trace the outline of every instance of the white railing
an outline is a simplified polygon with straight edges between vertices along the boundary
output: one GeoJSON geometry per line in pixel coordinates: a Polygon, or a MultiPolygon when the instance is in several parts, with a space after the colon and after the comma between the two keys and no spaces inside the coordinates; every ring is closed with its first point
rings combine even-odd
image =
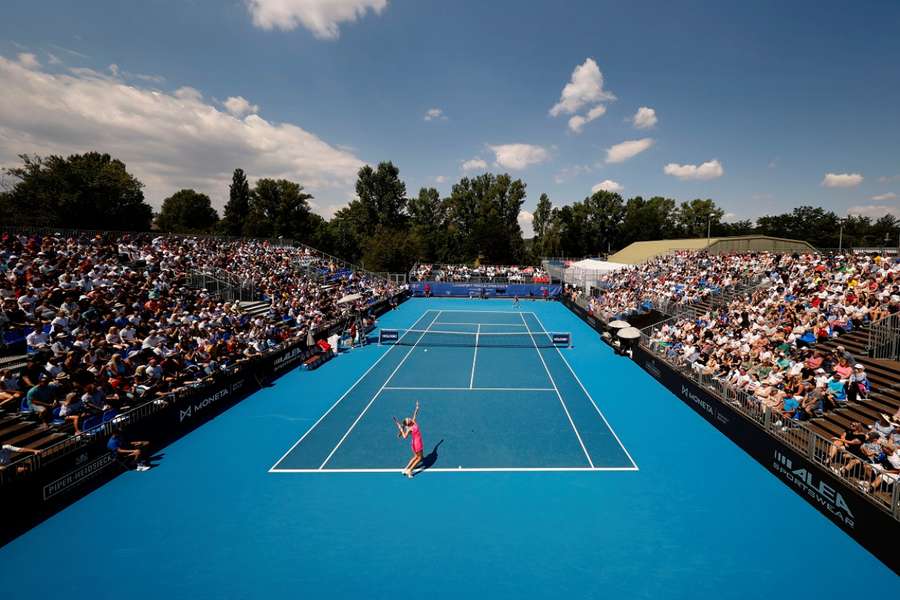
{"type": "Polygon", "coordinates": [[[744,390],[733,388],[715,376],[702,373],[702,369],[685,363],[679,359],[666,356],[666,346],[652,341],[652,335],[665,324],[677,320],[673,318],[653,325],[642,330],[640,345],[654,356],[722,401],[731,405],[735,411],[824,469],[829,469],[850,488],[857,489],[867,499],[900,521],[900,480],[895,484],[883,477],[876,488],[871,486],[875,479],[873,470],[865,464],[854,459],[853,455],[835,449],[835,438],[829,439],[812,430],[803,422],[785,418],[764,406],[758,398],[744,390]]]}

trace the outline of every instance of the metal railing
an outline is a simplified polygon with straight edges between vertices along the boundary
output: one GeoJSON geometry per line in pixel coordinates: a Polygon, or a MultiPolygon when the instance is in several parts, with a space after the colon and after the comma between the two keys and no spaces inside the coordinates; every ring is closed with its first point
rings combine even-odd
{"type": "Polygon", "coordinates": [[[241,282],[226,271],[220,269],[192,270],[187,276],[187,283],[189,287],[205,289],[212,294],[223,300],[231,302],[256,301],[260,299],[259,293],[255,285],[245,282],[241,282]]]}
{"type": "Polygon", "coordinates": [[[858,490],[862,496],[900,521],[900,481],[894,483],[887,478],[875,477],[875,472],[867,465],[839,448],[834,438],[829,439],[812,430],[804,422],[791,419],[766,406],[761,399],[743,390],[732,387],[714,375],[705,373],[702,367],[666,355],[667,346],[652,341],[653,335],[666,324],[677,320],[673,318],[642,329],[640,346],[683,376],[730,405],[740,414],[773,437],[777,438],[812,462],[832,472],[850,488],[858,490]]]}
{"type": "Polygon", "coordinates": [[[868,327],[868,338],[867,347],[871,357],[877,359],[900,360],[900,313],[884,317],[872,323],[868,327]]]}

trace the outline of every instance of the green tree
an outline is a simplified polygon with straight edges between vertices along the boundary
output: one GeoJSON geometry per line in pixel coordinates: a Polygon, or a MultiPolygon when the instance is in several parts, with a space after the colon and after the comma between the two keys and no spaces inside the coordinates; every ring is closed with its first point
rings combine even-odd
{"type": "Polygon", "coordinates": [[[182,189],[164,200],[161,210],[156,219],[156,224],[159,229],[166,232],[182,233],[195,232],[209,232],[219,221],[217,212],[212,208],[210,199],[207,195],[199,193],[191,189],[182,189]]]}
{"type": "Polygon", "coordinates": [[[372,234],[379,224],[389,228],[398,228],[404,226],[406,202],[406,185],[399,177],[399,170],[391,161],[379,163],[375,170],[368,164],[359,170],[356,186],[358,201],[366,212],[365,234],[372,234]]]}
{"type": "Polygon", "coordinates": [[[152,208],[144,201],[143,184],[127,171],[125,163],[106,154],[91,152],[65,158],[54,155],[47,157],[21,155],[22,166],[7,169],[6,173],[14,183],[8,192],[5,202],[10,224],[59,226],[88,229],[148,231],[152,218],[152,208]]]}
{"type": "Polygon", "coordinates": [[[518,223],[518,216],[526,196],[525,185],[520,179],[513,180],[507,173],[498,176],[488,173],[471,179],[464,178],[454,185],[447,203],[448,215],[448,232],[451,237],[450,244],[455,250],[455,260],[467,263],[479,259],[491,264],[507,264],[520,262],[526,255],[521,229],[518,223]]]}
{"type": "Polygon", "coordinates": [[[409,199],[407,207],[410,219],[410,234],[415,242],[417,250],[416,258],[422,261],[431,262],[445,259],[447,237],[446,222],[446,206],[435,188],[421,188],[418,197],[409,199]]]}
{"type": "Polygon", "coordinates": [[[622,197],[618,193],[614,193],[603,190],[599,190],[583,201],[588,213],[588,234],[586,246],[587,253],[591,254],[608,252],[620,246],[622,221],[625,214],[625,209],[622,197]]]}
{"type": "Polygon", "coordinates": [[[317,230],[316,217],[311,213],[308,201],[313,196],[304,192],[304,188],[298,183],[282,179],[277,180],[265,178],[257,181],[251,194],[250,211],[243,230],[244,235],[258,237],[281,237],[295,239],[305,242],[311,241],[317,230]]]}
{"type": "Polygon", "coordinates": [[[646,200],[639,196],[629,199],[626,204],[622,225],[620,245],[623,247],[635,241],[670,239],[677,235],[675,219],[675,200],[656,196],[646,200]]]}
{"type": "Polygon", "coordinates": [[[771,236],[805,240],[817,247],[824,248],[837,247],[839,240],[840,220],[834,212],[826,211],[820,207],[803,206],[793,209],[790,213],[763,216],[757,219],[757,231],[762,234],[771,236]]]}
{"type": "Polygon", "coordinates": [[[717,207],[714,201],[710,199],[695,199],[689,202],[683,202],[677,211],[676,218],[680,236],[687,238],[696,238],[707,237],[708,226],[710,232],[720,223],[725,211],[717,207]]]}
{"type": "Polygon", "coordinates": [[[415,262],[416,255],[418,250],[415,240],[402,229],[393,229],[380,225],[373,234],[367,237],[363,245],[362,266],[369,270],[381,272],[408,272],[415,262]]]}
{"type": "Polygon", "coordinates": [[[229,188],[229,199],[224,208],[224,214],[221,224],[221,231],[226,235],[237,237],[241,235],[250,210],[250,200],[251,196],[249,183],[243,170],[238,168],[233,171],[232,183],[229,188]]]}
{"type": "Polygon", "coordinates": [[[551,226],[552,208],[552,204],[547,193],[542,193],[537,204],[533,217],[533,228],[535,233],[532,250],[535,257],[547,256],[545,251],[544,244],[548,231],[551,226]]]}

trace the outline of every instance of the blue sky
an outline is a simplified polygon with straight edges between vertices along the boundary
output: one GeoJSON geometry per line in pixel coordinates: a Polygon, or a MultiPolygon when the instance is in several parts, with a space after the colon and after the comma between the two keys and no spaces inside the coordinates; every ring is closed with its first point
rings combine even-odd
{"type": "Polygon", "coordinates": [[[207,191],[221,207],[232,168],[242,166],[252,176],[286,176],[304,183],[316,196],[316,210],[327,215],[351,198],[355,170],[363,163],[394,160],[413,195],[422,185],[434,185],[444,193],[463,174],[507,171],[528,183],[528,211],[545,191],[557,205],[580,200],[602,182],[626,196],[712,197],[731,215],[750,218],[807,204],[877,215],[900,206],[900,4],[896,2],[577,2],[374,0],[146,0],[140,3],[6,0],[0,36],[0,164],[13,164],[16,154],[104,150],[121,157],[147,184],[147,198],[155,205],[180,186],[207,191]],[[429,109],[440,109],[440,116],[426,120],[429,109]]]}

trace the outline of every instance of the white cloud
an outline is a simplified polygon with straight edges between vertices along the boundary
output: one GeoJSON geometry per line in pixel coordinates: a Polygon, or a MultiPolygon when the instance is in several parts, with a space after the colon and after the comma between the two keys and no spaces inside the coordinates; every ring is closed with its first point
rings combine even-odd
{"type": "Polygon", "coordinates": [[[126,73],[126,75],[142,81],[160,84],[165,82],[165,77],[158,75],[136,74],[126,73]]]}
{"type": "Polygon", "coordinates": [[[614,145],[606,150],[607,155],[606,160],[607,163],[620,163],[625,161],[648,149],[654,145],[654,140],[651,138],[642,138],[644,139],[625,141],[614,145]]]}
{"type": "Polygon", "coordinates": [[[607,179],[595,185],[591,188],[591,192],[595,193],[602,190],[608,192],[619,193],[623,191],[624,187],[619,183],[615,181],[607,179]]]}
{"type": "Polygon", "coordinates": [[[438,176],[435,176],[434,179],[435,183],[442,184],[446,182],[448,177],[441,175],[438,176]]]}
{"type": "Polygon", "coordinates": [[[549,159],[550,155],[548,151],[544,148],[539,146],[528,144],[503,144],[503,145],[488,146],[495,154],[495,160],[498,165],[505,168],[515,170],[523,169],[533,164],[538,164],[544,162],[549,159]]]}
{"type": "Polygon", "coordinates": [[[18,61],[20,65],[27,69],[37,69],[41,67],[40,63],[35,54],[31,53],[24,52],[17,55],[18,61]]]}
{"type": "Polygon", "coordinates": [[[57,56],[51,52],[47,52],[48,62],[49,64],[53,65],[57,65],[62,64],[62,60],[57,56]]]}
{"type": "Polygon", "coordinates": [[[708,180],[720,177],[725,173],[720,162],[714,159],[703,163],[699,165],[686,164],[682,165],[674,163],[667,164],[664,168],[664,173],[678,178],[682,180],[708,180]]]}
{"type": "Polygon", "coordinates": [[[339,37],[339,24],[343,22],[354,22],[366,15],[369,10],[379,15],[388,5],[388,0],[245,0],[255,26],[266,30],[277,29],[289,31],[301,26],[311,31],[316,38],[333,40],[339,37]]]}
{"type": "Polygon", "coordinates": [[[487,162],[480,158],[473,158],[462,163],[462,170],[465,171],[486,170],[488,166],[487,162]]]}
{"type": "Polygon", "coordinates": [[[588,111],[588,112],[585,116],[577,115],[570,118],[568,122],[568,126],[570,130],[577,134],[581,132],[585,124],[596,119],[605,114],[607,109],[605,105],[597,105],[588,111]]]}
{"type": "Polygon", "coordinates": [[[827,173],[821,183],[822,186],[831,188],[842,187],[854,187],[860,184],[864,179],[862,175],[857,173],[844,173],[840,174],[832,173],[827,173]]]}
{"type": "Polygon", "coordinates": [[[882,176],[878,178],[878,182],[881,183],[888,183],[896,181],[900,181],[900,175],[894,175],[892,176],[882,176]]]}
{"type": "Polygon", "coordinates": [[[256,114],[259,110],[259,106],[251,103],[241,96],[227,98],[223,104],[227,111],[233,116],[237,118],[242,118],[250,114],[256,114]]]}
{"type": "Polygon", "coordinates": [[[891,214],[900,217],[900,207],[896,206],[878,205],[856,205],[858,206],[853,206],[848,209],[848,215],[853,215],[864,216],[877,219],[888,214],[891,214]]]}
{"type": "Polygon", "coordinates": [[[655,110],[653,108],[645,107],[640,107],[633,117],[632,122],[635,127],[639,129],[649,129],[656,125],[658,121],[655,110]]]}
{"type": "Polygon", "coordinates": [[[518,215],[518,223],[522,231],[524,238],[530,238],[534,236],[533,223],[533,214],[530,212],[522,209],[518,215]]]}
{"type": "Polygon", "coordinates": [[[342,151],[295,124],[269,122],[255,114],[240,120],[204,100],[200,91],[186,86],[173,94],[126,84],[93,71],[76,74],[54,74],[26,69],[19,63],[0,57],[0,164],[17,164],[16,154],[25,153],[42,155],[80,153],[94,150],[108,153],[125,161],[130,171],[145,183],[148,201],[158,207],[164,197],[185,186],[209,194],[220,207],[224,203],[233,168],[241,167],[252,177],[282,177],[298,181],[314,194],[322,206],[346,201],[352,193],[357,171],[364,163],[352,153],[342,151]]]}
{"type": "Polygon", "coordinates": [[[440,120],[447,120],[447,116],[444,114],[442,109],[438,108],[430,108],[425,114],[424,119],[425,121],[440,120]]]}
{"type": "Polygon", "coordinates": [[[869,199],[876,201],[881,201],[892,200],[897,198],[897,194],[893,192],[890,192],[873,196],[869,199]]]}
{"type": "Polygon", "coordinates": [[[550,115],[555,117],[564,114],[573,114],[586,105],[607,101],[615,100],[615,95],[603,89],[604,78],[597,64],[592,58],[587,58],[584,63],[575,67],[569,81],[562,90],[559,102],[550,109],[550,115]]]}
{"type": "Polygon", "coordinates": [[[566,167],[562,169],[554,175],[554,183],[561,184],[570,179],[592,171],[590,165],[577,165],[577,164],[570,167],[566,167]]]}

